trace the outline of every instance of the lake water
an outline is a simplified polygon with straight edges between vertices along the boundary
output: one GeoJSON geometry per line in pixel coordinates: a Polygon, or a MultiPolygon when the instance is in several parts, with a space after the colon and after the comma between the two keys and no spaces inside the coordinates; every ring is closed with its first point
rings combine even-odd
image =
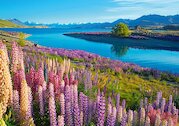
{"type": "MultiPolygon", "coordinates": [[[[79,29],[81,30],[74,29],[68,30],[70,29],[63,30],[65,29],[4,29],[2,30],[11,31],[20,31],[33,35],[26,39],[32,41],[34,41],[33,42],[44,46],[58,48],[73,49],[77,49],[87,51],[89,52],[98,54],[104,57],[107,57],[112,59],[119,60],[126,62],[133,63],[137,64],[143,67],[147,67],[156,69],[164,71],[168,71],[174,73],[179,73],[179,52],[177,51],[160,50],[148,49],[140,49],[136,48],[126,47],[115,46],[115,44],[101,43],[84,40],[63,35],[63,33],[75,32],[96,31],[108,31],[110,30],[98,29],[93,29],[87,30],[79,29]]],[[[162,41],[160,40],[156,40],[154,41],[162,43],[162,41]]],[[[118,42],[122,44],[123,41],[118,42]]],[[[133,41],[137,41],[139,40],[135,40],[133,41]]]]}

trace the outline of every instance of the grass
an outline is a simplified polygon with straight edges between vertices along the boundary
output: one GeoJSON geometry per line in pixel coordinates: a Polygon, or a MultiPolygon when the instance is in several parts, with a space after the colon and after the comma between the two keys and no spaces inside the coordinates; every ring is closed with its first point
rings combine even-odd
{"type": "Polygon", "coordinates": [[[0,19],[0,28],[21,28],[23,26],[17,25],[9,21],[0,19]]]}

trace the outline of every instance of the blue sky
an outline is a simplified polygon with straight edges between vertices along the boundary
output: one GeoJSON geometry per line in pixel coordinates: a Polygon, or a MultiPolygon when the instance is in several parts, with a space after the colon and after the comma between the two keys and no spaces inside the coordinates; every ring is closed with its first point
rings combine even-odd
{"type": "Polygon", "coordinates": [[[0,0],[0,18],[5,19],[16,18],[23,21],[32,21],[42,23],[62,23],[60,24],[67,23],[76,23],[97,22],[111,22],[117,19],[122,18],[134,19],[139,17],[143,15],[152,14],[168,15],[172,15],[179,14],[179,0],[0,0]]]}

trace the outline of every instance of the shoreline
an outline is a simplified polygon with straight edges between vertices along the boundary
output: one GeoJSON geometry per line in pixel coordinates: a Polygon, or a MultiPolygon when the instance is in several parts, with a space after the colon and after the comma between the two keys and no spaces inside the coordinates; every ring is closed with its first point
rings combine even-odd
{"type": "Polygon", "coordinates": [[[83,39],[88,41],[102,43],[106,43],[118,46],[129,47],[133,48],[146,49],[164,50],[177,51],[179,51],[179,43],[178,43],[174,41],[170,41],[166,40],[166,41],[158,39],[151,38],[147,38],[143,36],[139,36],[123,37],[117,37],[108,32],[76,32],[74,33],[70,33],[62,34],[71,37],[77,38],[79,39],[83,39]]]}

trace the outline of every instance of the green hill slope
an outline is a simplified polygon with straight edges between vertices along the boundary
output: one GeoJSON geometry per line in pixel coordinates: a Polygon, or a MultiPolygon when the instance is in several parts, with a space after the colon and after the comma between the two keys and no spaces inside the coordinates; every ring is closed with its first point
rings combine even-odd
{"type": "Polygon", "coordinates": [[[24,26],[17,25],[9,21],[0,19],[0,28],[19,28],[24,26]]]}

